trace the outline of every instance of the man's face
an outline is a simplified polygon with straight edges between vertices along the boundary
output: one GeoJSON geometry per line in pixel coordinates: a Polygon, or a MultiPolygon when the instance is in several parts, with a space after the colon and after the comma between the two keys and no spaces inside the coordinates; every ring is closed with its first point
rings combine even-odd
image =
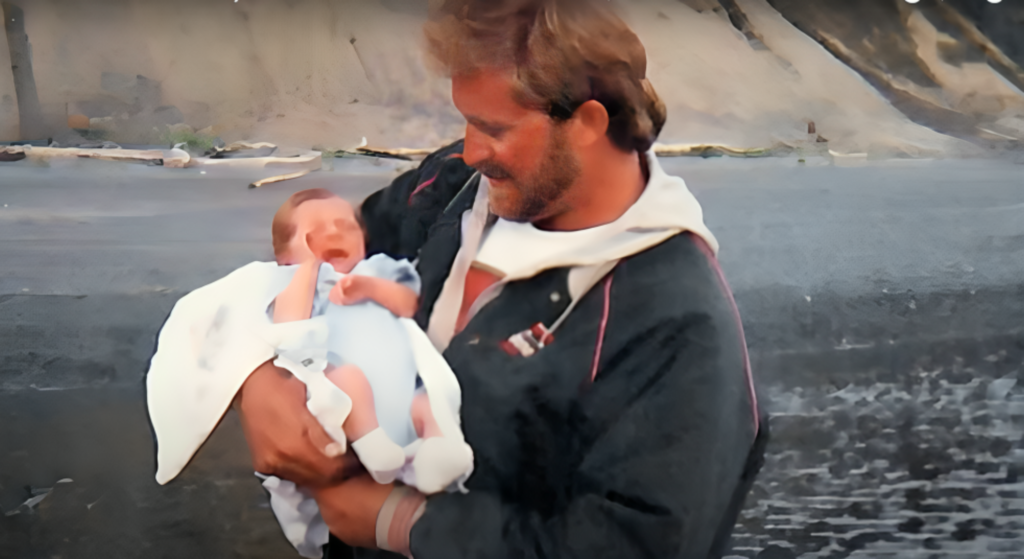
{"type": "Polygon", "coordinates": [[[512,81],[508,73],[498,70],[481,70],[471,74],[457,75],[452,80],[453,102],[467,120],[463,157],[466,163],[490,179],[489,199],[491,211],[500,217],[514,221],[538,221],[565,211],[569,203],[567,193],[579,175],[579,161],[570,144],[567,123],[555,121],[542,111],[521,106],[513,96],[512,81]]]}
{"type": "Polygon", "coordinates": [[[292,222],[296,228],[296,234],[291,238],[289,253],[291,263],[296,264],[312,256],[330,264],[340,273],[349,273],[365,256],[365,240],[351,204],[340,198],[312,199],[302,203],[292,212],[292,222]]]}

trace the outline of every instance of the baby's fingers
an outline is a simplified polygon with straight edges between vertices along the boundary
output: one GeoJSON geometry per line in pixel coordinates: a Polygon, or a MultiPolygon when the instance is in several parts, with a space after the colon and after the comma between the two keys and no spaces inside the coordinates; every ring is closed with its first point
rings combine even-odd
{"type": "Polygon", "coordinates": [[[343,285],[344,278],[336,284],[331,290],[328,297],[330,302],[337,305],[341,305],[345,304],[344,288],[343,285]]]}

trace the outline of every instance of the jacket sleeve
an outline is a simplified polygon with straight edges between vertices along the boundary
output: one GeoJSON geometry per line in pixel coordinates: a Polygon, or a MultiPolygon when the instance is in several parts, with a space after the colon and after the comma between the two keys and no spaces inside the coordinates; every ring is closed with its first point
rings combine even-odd
{"type": "Polygon", "coordinates": [[[427,237],[428,230],[474,172],[461,159],[463,143],[461,139],[433,153],[423,160],[417,168],[403,173],[388,186],[372,194],[364,200],[360,209],[366,232],[367,256],[385,254],[393,258],[414,260],[427,237]]]}
{"type": "Polygon", "coordinates": [[[410,539],[414,559],[442,559],[520,557],[555,558],[666,558],[707,559],[712,542],[740,482],[755,435],[751,400],[740,353],[730,334],[721,335],[729,324],[700,311],[659,323],[632,336],[607,358],[588,398],[592,408],[606,410],[573,478],[566,502],[553,514],[543,515],[502,500],[498,495],[484,491],[430,497],[423,517],[414,525],[410,539]]]}

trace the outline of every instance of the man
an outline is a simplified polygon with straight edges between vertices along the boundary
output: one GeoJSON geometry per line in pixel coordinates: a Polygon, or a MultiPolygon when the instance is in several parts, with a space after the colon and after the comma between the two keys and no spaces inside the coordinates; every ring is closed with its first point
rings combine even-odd
{"type": "Polygon", "coordinates": [[[327,557],[389,556],[387,550],[423,559],[514,557],[721,557],[763,455],[767,426],[758,411],[738,314],[715,260],[716,241],[703,225],[700,208],[680,180],[664,174],[650,150],[665,120],[664,106],[645,77],[645,51],[634,33],[601,3],[534,1],[448,0],[435,10],[426,30],[432,56],[451,77],[453,102],[468,122],[464,140],[439,151],[362,205],[371,251],[416,259],[423,283],[418,320],[461,381],[463,427],[477,463],[466,492],[425,497],[408,488],[376,484],[364,474],[351,475],[344,458],[329,458],[321,451],[331,442],[305,410],[303,385],[268,363],[254,371],[239,394],[238,405],[257,470],[312,488],[333,536],[327,557]]]}

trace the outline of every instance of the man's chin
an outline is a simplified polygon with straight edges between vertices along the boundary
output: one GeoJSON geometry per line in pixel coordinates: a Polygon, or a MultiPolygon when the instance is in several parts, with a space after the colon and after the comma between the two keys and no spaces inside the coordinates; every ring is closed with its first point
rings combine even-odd
{"type": "Polygon", "coordinates": [[[508,190],[500,188],[493,188],[493,182],[488,198],[491,213],[504,220],[516,222],[524,222],[529,220],[521,216],[522,211],[517,202],[508,190]]]}

